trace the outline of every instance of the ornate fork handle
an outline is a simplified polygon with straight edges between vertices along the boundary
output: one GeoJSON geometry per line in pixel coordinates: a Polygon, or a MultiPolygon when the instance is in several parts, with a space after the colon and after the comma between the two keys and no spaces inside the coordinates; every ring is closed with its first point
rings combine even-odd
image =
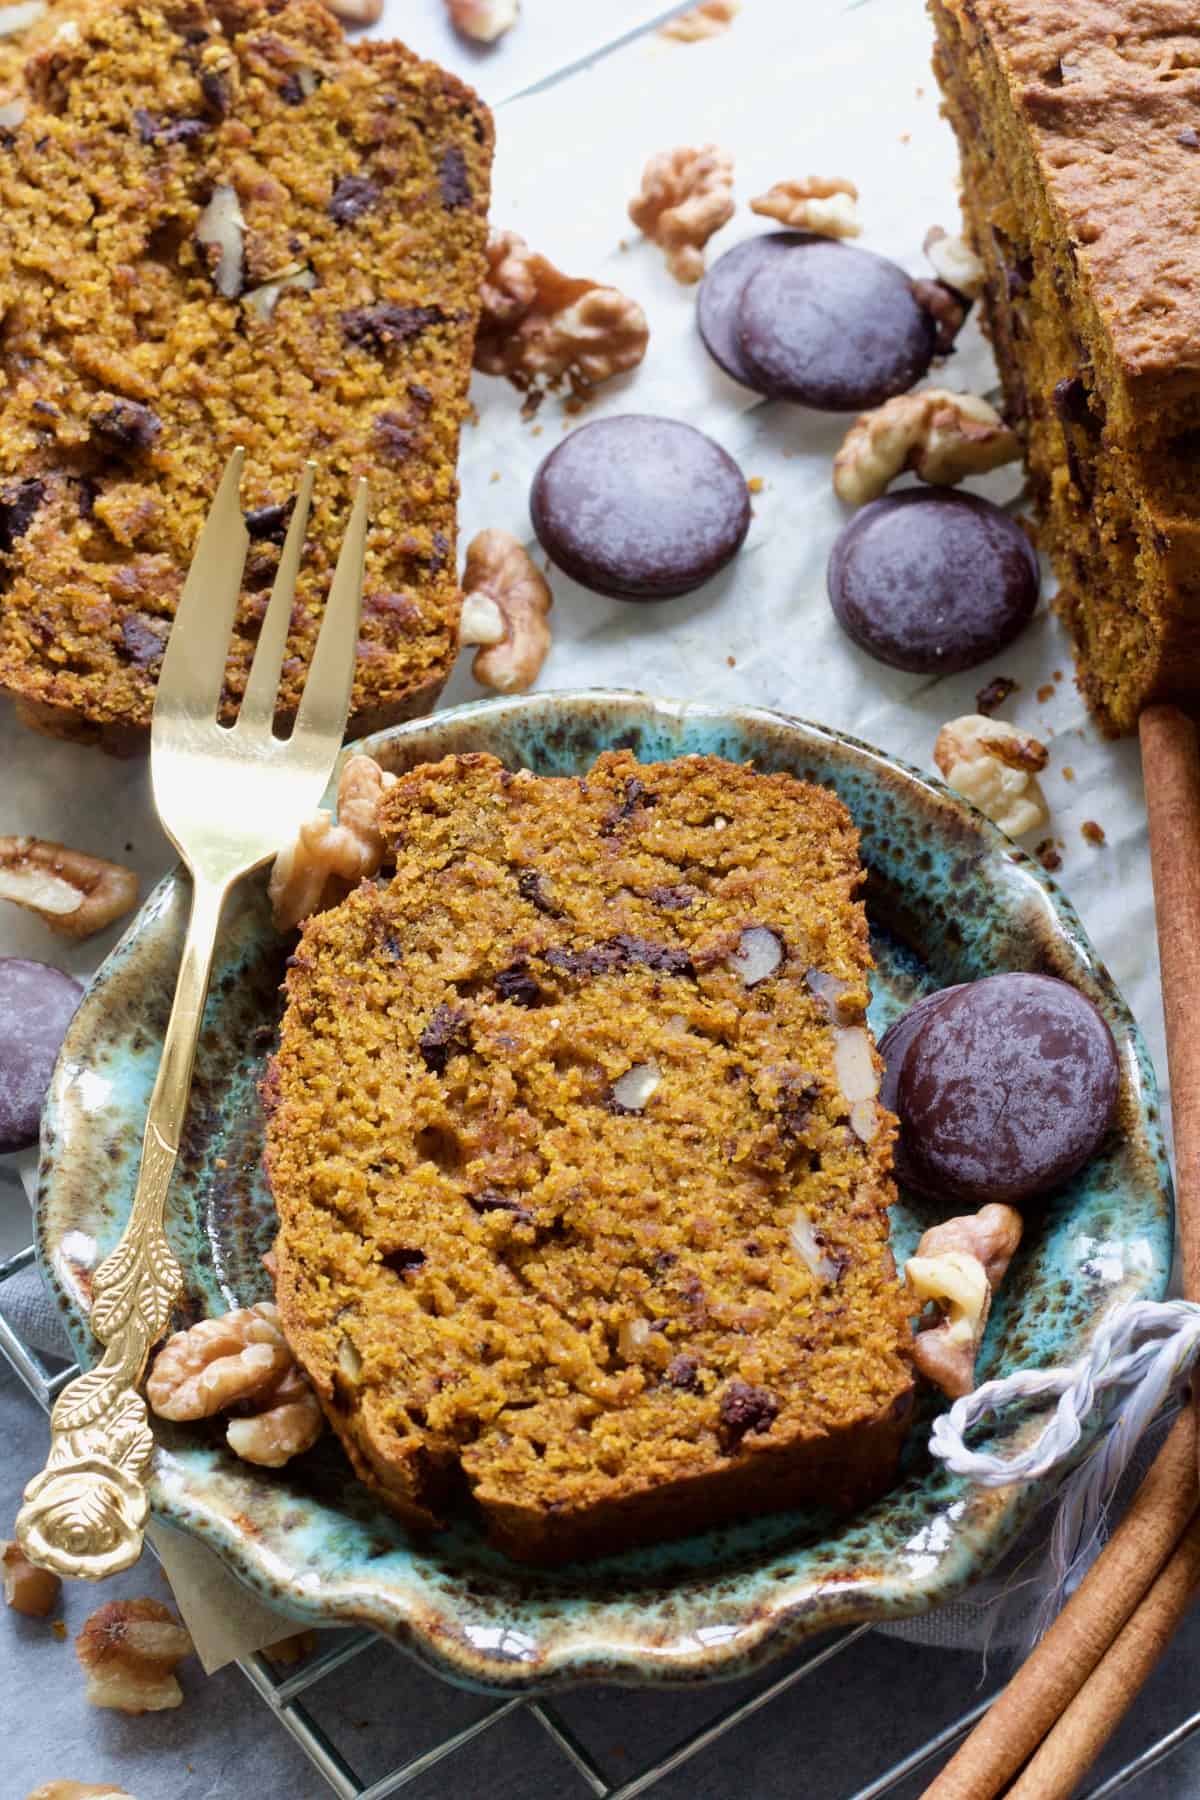
{"type": "Polygon", "coordinates": [[[97,1364],[62,1390],[51,1415],[51,1446],[45,1469],[28,1484],[16,1523],[16,1535],[31,1559],[65,1578],[101,1579],[133,1564],[141,1553],[148,1503],[144,1485],[155,1447],[139,1388],[151,1346],[164,1334],[183,1284],[182,1273],[166,1239],[163,1227],[165,1204],[183,1125],[226,884],[207,882],[193,874],[193,897],[178,981],[148,1112],[133,1208],[118,1244],[94,1272],[91,1327],[106,1350],[97,1364]]]}

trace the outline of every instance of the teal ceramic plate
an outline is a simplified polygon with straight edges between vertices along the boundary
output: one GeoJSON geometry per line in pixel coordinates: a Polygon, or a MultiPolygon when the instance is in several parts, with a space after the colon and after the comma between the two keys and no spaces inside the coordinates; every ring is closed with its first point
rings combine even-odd
{"type": "MultiPolygon", "coordinates": [[[[520,1568],[489,1549],[470,1523],[417,1543],[353,1481],[332,1436],[280,1472],[255,1471],[225,1452],[219,1429],[161,1424],[151,1494],[158,1516],[205,1539],[246,1583],[300,1617],[325,1624],[363,1622],[389,1633],[435,1669],[470,1685],[530,1689],[588,1679],[667,1683],[743,1674],[818,1629],[917,1613],[954,1594],[994,1563],[1047,1489],[977,1491],[929,1461],[923,1423],[914,1432],[900,1481],[885,1497],[846,1521],[789,1512],[663,1547],[546,1573],[520,1568]]],[[[980,1376],[1076,1358],[1114,1306],[1164,1293],[1171,1252],[1171,1196],[1150,1068],[1131,1018],[1066,902],[1025,854],[936,782],[825,729],[761,711],[663,703],[627,693],[548,694],[468,706],[377,735],[363,747],[395,770],[454,751],[490,750],[511,766],[558,774],[580,772],[599,751],[626,745],[644,760],[705,751],[830,784],[845,799],[861,831],[877,970],[871,1019],[879,1032],[922,992],[1010,968],[1046,971],[1073,982],[1102,1008],[1121,1051],[1122,1089],[1118,1125],[1088,1169],[1035,1214],[991,1319],[980,1376]]],[[[87,1325],[91,1271],[114,1244],[131,1205],[140,1135],[182,943],[189,884],[177,873],[160,884],[92,985],[64,1044],[46,1115],[37,1227],[40,1256],[84,1361],[97,1353],[87,1325]]],[[[262,1123],[256,1087],[272,1043],[287,945],[270,927],[263,877],[244,882],[229,907],[201,1041],[190,1116],[171,1197],[169,1235],[185,1272],[187,1319],[264,1298],[270,1289],[259,1259],[273,1238],[273,1213],[260,1170],[262,1123]]],[[[892,1221],[897,1259],[909,1255],[930,1211],[904,1195],[892,1221]]]]}

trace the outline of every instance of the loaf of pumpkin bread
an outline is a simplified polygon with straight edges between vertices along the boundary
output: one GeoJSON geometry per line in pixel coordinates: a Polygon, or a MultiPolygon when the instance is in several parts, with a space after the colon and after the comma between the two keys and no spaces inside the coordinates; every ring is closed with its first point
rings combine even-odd
{"type": "Polygon", "coordinates": [[[930,0],[937,36],[935,64],[960,146],[966,227],[987,269],[985,306],[1011,422],[1022,435],[1043,537],[1060,581],[1060,606],[1075,639],[1080,686],[1104,730],[1129,732],[1147,701],[1200,694],[1200,243],[1196,231],[1200,160],[1200,78],[1195,7],[1186,0],[930,0]]]}

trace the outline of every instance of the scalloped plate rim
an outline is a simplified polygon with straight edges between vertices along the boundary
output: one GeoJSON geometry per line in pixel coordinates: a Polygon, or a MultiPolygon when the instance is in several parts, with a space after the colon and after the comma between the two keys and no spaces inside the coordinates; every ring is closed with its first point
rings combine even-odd
{"type": "MultiPolygon", "coordinates": [[[[531,1692],[601,1680],[637,1685],[664,1685],[743,1677],[816,1631],[919,1614],[963,1591],[1008,1547],[1028,1518],[1055,1490],[1053,1477],[1012,1490],[972,1491],[974,1511],[992,1515],[981,1544],[978,1517],[925,1581],[898,1573],[845,1582],[797,1577],[724,1645],[695,1644],[695,1632],[684,1633],[672,1644],[631,1641],[609,1630],[565,1634],[540,1646],[536,1663],[516,1662],[469,1644],[454,1630],[453,1603],[442,1597],[424,1618],[408,1592],[364,1586],[355,1576],[323,1577],[319,1598],[298,1570],[282,1577],[231,1517],[203,1495],[182,1495],[171,1473],[172,1452],[160,1445],[150,1488],[156,1522],[197,1535],[245,1585],[299,1620],[316,1625],[372,1626],[394,1639],[426,1666],[477,1692],[531,1692]]],[[[606,707],[666,724],[694,720],[737,730],[759,726],[817,746],[830,757],[846,755],[873,781],[887,772],[965,824],[988,852],[1041,892],[1072,957],[1109,993],[1140,1076],[1140,1124],[1158,1172],[1163,1207],[1154,1265],[1145,1270],[1140,1297],[1157,1297],[1165,1290],[1171,1251],[1171,1191],[1161,1133],[1145,1109],[1154,1096],[1153,1075],[1136,1024],[1086,936],[1074,907],[1039,865],[967,802],[929,774],[849,734],[769,708],[659,699],[631,689],[557,690],[473,702],[368,735],[342,754],[523,713],[606,707]]],[[[153,889],[87,990],[57,1063],[44,1116],[56,1141],[72,1067],[71,1046],[102,999],[110,973],[136,951],[140,934],[186,879],[178,864],[153,889]]],[[[81,1295],[60,1279],[54,1260],[49,1197],[54,1161],[42,1156],[35,1235],[39,1266],[63,1314],[70,1339],[85,1362],[96,1355],[81,1295]]],[[[811,1547],[774,1549],[764,1560],[802,1560],[811,1547]]],[[[1031,1419],[1004,1441],[1017,1445],[1037,1430],[1031,1419]]],[[[1102,1306],[1089,1322],[1089,1335],[1097,1330],[1110,1307],[1102,1306]]],[[[249,1469],[247,1481],[270,1480],[249,1469]]]]}

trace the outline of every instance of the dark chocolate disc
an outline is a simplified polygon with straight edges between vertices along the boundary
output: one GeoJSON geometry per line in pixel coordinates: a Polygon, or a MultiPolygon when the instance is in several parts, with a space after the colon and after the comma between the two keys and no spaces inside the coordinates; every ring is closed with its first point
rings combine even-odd
{"type": "Polygon", "coordinates": [[[880,1103],[889,1111],[896,1113],[900,1072],[910,1046],[933,1010],[950,995],[959,992],[962,983],[926,995],[917,1000],[903,1015],[889,1026],[878,1043],[878,1052],[884,1065],[879,1093],[880,1103]]]}
{"type": "Polygon", "coordinates": [[[842,412],[872,407],[911,388],[928,370],[935,351],[936,323],[913,291],[913,282],[901,268],[877,255],[831,239],[811,238],[788,254],[772,256],[748,276],[737,306],[737,348],[752,385],[764,393],[827,411],[842,412]]]}
{"type": "Polygon", "coordinates": [[[783,232],[754,237],[736,246],[721,256],[706,273],[698,290],[697,321],[700,334],[708,352],[723,370],[742,385],[761,391],[756,378],[742,357],[737,339],[738,311],[742,294],[750,277],[781,252],[812,242],[811,235],[783,232]]]}
{"type": "Polygon", "coordinates": [[[0,960],[0,1151],[9,1152],[28,1148],[37,1142],[41,1111],[60,1045],[84,990],[78,982],[56,968],[30,959],[4,958],[0,960]]]}
{"type": "Polygon", "coordinates": [[[738,550],[750,525],[750,503],[745,478],[733,459],[708,436],[681,422],[648,415],[622,415],[589,423],[572,432],[544,461],[534,476],[530,512],[538,538],[553,562],[584,586],[605,596],[655,602],[693,590],[718,572],[738,550]]]}
{"type": "Polygon", "coordinates": [[[897,1094],[906,1182],[936,1201],[973,1208],[994,1201],[1021,1204],[1063,1183],[1092,1157],[1111,1125],[1119,1089],[1119,1060],[1110,1030],[1096,1007],[1069,984],[1043,975],[1016,972],[996,975],[960,988],[929,1010],[902,1059],[897,1094]]]}
{"type": "Polygon", "coordinates": [[[1040,573],[1036,556],[1021,526],[1000,509],[979,496],[921,488],[888,495],[863,507],[846,525],[835,542],[828,565],[828,594],[836,619],[851,638],[878,661],[911,672],[943,674],[974,667],[1004,647],[1024,628],[1037,606],[1040,573]]]}

